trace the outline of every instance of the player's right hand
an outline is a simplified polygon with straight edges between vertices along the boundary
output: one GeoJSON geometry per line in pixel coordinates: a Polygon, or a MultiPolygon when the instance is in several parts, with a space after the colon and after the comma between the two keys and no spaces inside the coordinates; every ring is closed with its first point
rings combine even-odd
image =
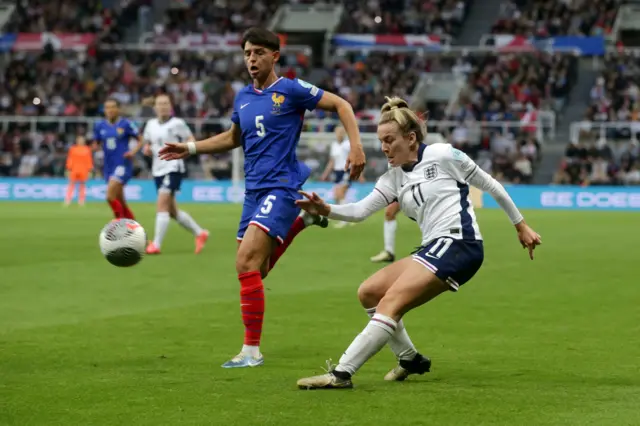
{"type": "Polygon", "coordinates": [[[351,180],[357,180],[360,176],[365,167],[366,161],[365,154],[361,144],[359,149],[351,149],[345,167],[345,171],[350,169],[350,176],[351,180]]]}
{"type": "Polygon", "coordinates": [[[311,193],[308,193],[304,191],[298,191],[304,198],[296,201],[296,205],[311,214],[323,216],[328,216],[331,210],[329,205],[320,197],[315,192],[311,193]]]}
{"type": "Polygon", "coordinates": [[[176,143],[170,142],[164,144],[166,145],[159,150],[158,155],[161,159],[167,161],[181,159],[188,157],[189,154],[187,144],[185,143],[176,143]]]}

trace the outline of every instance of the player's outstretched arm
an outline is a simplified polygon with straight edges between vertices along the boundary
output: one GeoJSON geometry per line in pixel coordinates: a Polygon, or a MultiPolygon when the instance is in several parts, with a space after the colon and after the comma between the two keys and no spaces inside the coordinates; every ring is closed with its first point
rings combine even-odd
{"type": "Polygon", "coordinates": [[[517,231],[519,240],[523,248],[528,249],[530,258],[532,260],[535,247],[541,244],[541,236],[528,226],[519,210],[503,186],[495,179],[476,165],[476,169],[472,173],[469,179],[469,183],[475,187],[489,193],[507,214],[517,231]]]}
{"type": "Polygon", "coordinates": [[[145,145],[145,141],[142,134],[138,136],[137,144],[133,149],[129,151],[124,154],[125,158],[129,158],[130,159],[134,157],[143,147],[145,145]]]}
{"type": "Polygon", "coordinates": [[[385,207],[389,204],[386,198],[377,188],[363,199],[355,203],[339,205],[332,205],[327,203],[320,197],[315,192],[311,193],[300,191],[304,198],[296,201],[297,205],[304,210],[312,214],[326,216],[331,219],[349,222],[360,222],[385,207]]]}
{"type": "Polygon", "coordinates": [[[351,148],[345,168],[345,170],[350,170],[350,175],[351,179],[355,180],[359,178],[366,164],[366,160],[355,115],[352,106],[344,99],[332,93],[325,91],[316,107],[326,111],[337,112],[340,120],[343,125],[348,136],[351,148]]]}
{"type": "Polygon", "coordinates": [[[200,141],[191,141],[184,143],[167,143],[159,152],[159,157],[164,160],[172,160],[185,158],[190,155],[201,154],[211,154],[225,152],[229,151],[241,145],[241,137],[240,128],[234,123],[229,130],[210,138],[200,141]]]}

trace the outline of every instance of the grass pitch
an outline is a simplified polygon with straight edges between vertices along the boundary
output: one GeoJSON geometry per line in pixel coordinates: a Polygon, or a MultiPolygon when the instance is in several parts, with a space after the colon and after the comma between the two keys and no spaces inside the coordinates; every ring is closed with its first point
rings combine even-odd
{"type": "MultiPolygon", "coordinates": [[[[173,223],[159,257],[149,257],[132,269],[117,269],[103,260],[97,246],[99,229],[111,218],[106,204],[65,209],[57,204],[0,204],[0,425],[404,425],[640,425],[640,291],[637,213],[525,212],[528,221],[544,238],[533,263],[519,245],[512,227],[501,211],[478,211],[487,256],[482,270],[456,294],[447,294],[408,315],[405,320],[409,333],[421,352],[433,358],[433,372],[401,383],[386,383],[381,378],[395,364],[391,352],[386,348],[355,376],[355,390],[299,391],[294,384],[299,377],[320,373],[326,359],[336,360],[368,320],[356,299],[357,284],[379,267],[367,260],[382,247],[382,214],[347,229],[310,229],[302,233],[266,280],[267,309],[263,340],[264,367],[226,371],[219,366],[238,352],[243,339],[234,262],[239,205],[184,205],[213,235],[202,255],[194,256],[192,237],[173,223]]],[[[414,223],[401,219],[398,236],[398,253],[407,254],[420,240],[414,223]]],[[[154,206],[139,204],[133,209],[149,234],[153,232],[154,206]]]]}

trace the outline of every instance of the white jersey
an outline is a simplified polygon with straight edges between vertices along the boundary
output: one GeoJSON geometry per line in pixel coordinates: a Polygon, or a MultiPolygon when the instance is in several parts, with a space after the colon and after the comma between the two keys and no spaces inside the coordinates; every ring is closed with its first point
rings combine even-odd
{"type": "Polygon", "coordinates": [[[444,236],[455,239],[478,240],[482,239],[474,210],[469,197],[469,183],[490,193],[507,213],[514,224],[521,221],[522,217],[503,187],[494,179],[480,168],[464,153],[445,143],[436,143],[428,146],[421,144],[417,164],[410,170],[400,167],[395,167],[387,171],[378,181],[373,192],[357,203],[337,206],[331,205],[330,218],[348,221],[362,220],[374,212],[397,200],[403,213],[418,223],[422,234],[422,245],[444,236]]]}
{"type": "Polygon", "coordinates": [[[417,222],[422,232],[422,244],[426,244],[439,237],[445,236],[456,239],[481,240],[482,236],[469,197],[469,179],[476,171],[477,166],[467,155],[448,144],[437,143],[432,145],[421,145],[417,164],[409,171],[399,167],[393,168],[380,177],[375,188],[390,201],[397,199],[403,213],[417,222]]]}
{"type": "Polygon", "coordinates": [[[344,171],[350,151],[350,144],[348,139],[344,139],[342,142],[334,141],[331,146],[330,156],[333,161],[333,171],[344,171]]]}
{"type": "Polygon", "coordinates": [[[173,117],[162,123],[157,117],[148,121],[144,130],[143,138],[151,146],[153,162],[152,169],[152,174],[156,177],[166,175],[173,172],[185,173],[185,165],[183,160],[173,160],[169,161],[163,160],[158,157],[158,151],[168,142],[184,142],[192,137],[192,132],[184,120],[176,117],[173,117]]]}

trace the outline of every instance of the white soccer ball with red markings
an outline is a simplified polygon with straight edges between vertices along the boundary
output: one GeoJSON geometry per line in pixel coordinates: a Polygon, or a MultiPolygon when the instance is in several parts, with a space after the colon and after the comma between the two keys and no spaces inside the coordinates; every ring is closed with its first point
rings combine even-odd
{"type": "Polygon", "coordinates": [[[144,257],[147,240],[146,233],[143,227],[136,221],[128,219],[115,219],[107,224],[100,233],[99,240],[100,249],[105,258],[112,264],[119,267],[129,267],[135,265],[144,257]]]}

